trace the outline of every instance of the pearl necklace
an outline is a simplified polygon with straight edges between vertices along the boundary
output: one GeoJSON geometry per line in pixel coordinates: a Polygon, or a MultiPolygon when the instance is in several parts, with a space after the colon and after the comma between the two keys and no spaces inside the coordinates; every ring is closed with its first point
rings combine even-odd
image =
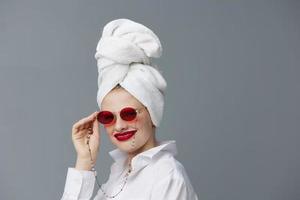
{"type": "Polygon", "coordinates": [[[87,139],[87,144],[89,148],[89,151],[91,159],[91,165],[92,169],[91,169],[94,173],[95,178],[98,186],[103,193],[106,198],[110,198],[112,199],[114,198],[122,192],[125,185],[126,185],[128,177],[132,170],[131,169],[131,165],[129,161],[129,163],[128,170],[125,175],[124,178],[125,178],[124,183],[123,183],[121,188],[120,191],[119,191],[114,195],[108,195],[102,188],[102,184],[100,187],[100,185],[97,178],[97,173],[94,167],[94,162],[92,158],[91,150],[89,144],[90,134],[92,134],[92,132],[90,129],[89,135],[87,137],[88,141],[87,139]]]}

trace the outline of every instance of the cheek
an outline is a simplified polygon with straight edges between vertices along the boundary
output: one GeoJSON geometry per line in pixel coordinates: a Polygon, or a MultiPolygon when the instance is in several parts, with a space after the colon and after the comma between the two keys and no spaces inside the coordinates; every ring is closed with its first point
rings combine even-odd
{"type": "Polygon", "coordinates": [[[146,117],[145,116],[141,116],[141,117],[135,119],[129,122],[128,121],[128,125],[129,125],[135,128],[140,129],[145,129],[147,126],[147,121],[148,121],[146,117]]]}
{"type": "Polygon", "coordinates": [[[128,122],[128,124],[133,125],[137,124],[136,125],[142,120],[136,118],[136,119],[133,120],[128,122]]]}
{"type": "Polygon", "coordinates": [[[152,127],[152,123],[151,119],[146,116],[142,116],[142,117],[136,119],[130,122],[131,125],[132,123],[132,126],[137,127],[135,128],[142,129],[144,131],[148,132],[152,127]]]}

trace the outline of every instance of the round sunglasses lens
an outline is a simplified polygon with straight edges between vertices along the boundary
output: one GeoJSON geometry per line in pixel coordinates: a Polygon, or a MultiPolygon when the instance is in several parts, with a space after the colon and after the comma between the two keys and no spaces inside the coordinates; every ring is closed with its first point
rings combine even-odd
{"type": "Polygon", "coordinates": [[[102,111],[98,114],[97,118],[100,123],[104,124],[108,124],[112,122],[114,118],[114,116],[111,112],[107,111],[102,111]]]}
{"type": "Polygon", "coordinates": [[[128,107],[126,108],[125,108],[121,110],[120,115],[123,120],[130,121],[134,119],[135,119],[135,118],[137,114],[135,109],[128,107]]]}

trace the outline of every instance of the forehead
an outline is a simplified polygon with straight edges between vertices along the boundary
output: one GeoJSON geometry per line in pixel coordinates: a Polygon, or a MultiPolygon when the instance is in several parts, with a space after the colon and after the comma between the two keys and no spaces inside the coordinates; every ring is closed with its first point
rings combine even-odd
{"type": "Polygon", "coordinates": [[[129,92],[122,88],[118,88],[109,92],[104,98],[101,104],[101,110],[109,110],[113,112],[117,112],[118,111],[124,107],[129,106],[136,107],[140,107],[144,105],[139,101],[132,95],[129,92]]]}

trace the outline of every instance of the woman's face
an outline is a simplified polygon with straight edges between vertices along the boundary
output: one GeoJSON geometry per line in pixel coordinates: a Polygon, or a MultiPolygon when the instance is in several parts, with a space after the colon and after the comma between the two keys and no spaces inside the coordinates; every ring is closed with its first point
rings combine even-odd
{"type": "Polygon", "coordinates": [[[112,124],[108,125],[104,125],[107,133],[111,141],[115,146],[121,150],[133,155],[133,156],[139,153],[151,148],[155,146],[155,127],[152,126],[153,124],[150,116],[148,111],[144,105],[128,92],[122,88],[118,88],[109,92],[104,98],[101,104],[101,111],[108,111],[113,112],[116,118],[112,124]],[[136,109],[140,109],[138,113],[136,118],[132,121],[127,121],[123,120],[120,116],[120,111],[125,107],[132,107],[136,109]],[[136,130],[135,134],[130,138],[124,141],[118,140],[115,134],[127,132],[136,130]]]}

